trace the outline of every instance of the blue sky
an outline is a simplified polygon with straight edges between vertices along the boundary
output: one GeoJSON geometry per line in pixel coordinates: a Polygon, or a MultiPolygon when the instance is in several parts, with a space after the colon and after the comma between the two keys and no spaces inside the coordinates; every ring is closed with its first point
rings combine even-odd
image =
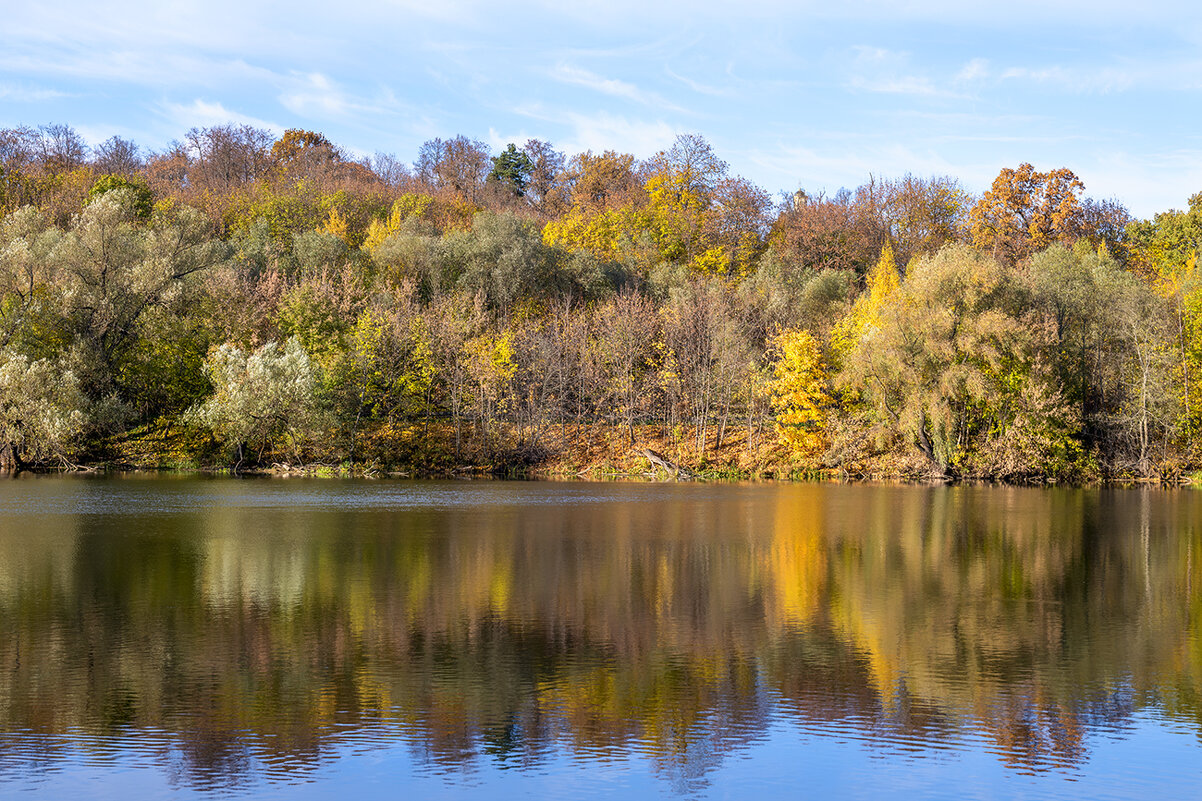
{"type": "Polygon", "coordinates": [[[469,0],[289,2],[210,0],[182,2],[7,2],[0,20],[0,126],[69,122],[92,144],[117,134],[158,150],[193,127],[236,121],[278,130],[296,126],[319,131],[358,155],[384,151],[411,162],[425,139],[465,134],[501,149],[507,142],[539,137],[568,152],[613,149],[647,157],[683,133],[702,133],[733,169],[771,192],[852,188],[872,175],[953,175],[972,191],[983,191],[1001,168],[1028,161],[1043,169],[1067,166],[1081,176],[1091,197],[1120,199],[1139,217],[1186,205],[1188,196],[1202,190],[1202,2],[1102,0],[979,2],[754,2],[741,3],[566,0],[504,3],[469,0]]]}

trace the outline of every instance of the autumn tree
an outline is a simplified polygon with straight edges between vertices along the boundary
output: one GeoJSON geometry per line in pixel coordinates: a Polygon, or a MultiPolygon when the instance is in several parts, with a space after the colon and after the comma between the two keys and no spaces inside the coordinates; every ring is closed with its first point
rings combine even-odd
{"type": "Polygon", "coordinates": [[[774,378],[769,385],[779,436],[801,456],[813,456],[825,448],[827,420],[832,402],[828,391],[829,375],[820,344],[807,330],[783,331],[772,339],[774,378]]]}
{"type": "Polygon", "coordinates": [[[832,328],[830,338],[835,360],[839,362],[847,354],[872,338],[881,327],[886,309],[895,302],[895,295],[901,281],[900,273],[891,247],[885,246],[876,264],[866,277],[865,288],[846,315],[840,318],[832,328]]]}
{"type": "Polygon", "coordinates": [[[40,136],[37,141],[38,157],[44,171],[48,173],[64,173],[79,168],[87,161],[89,149],[80,135],[70,126],[62,124],[51,124],[39,127],[40,136]]]}
{"type": "Polygon", "coordinates": [[[950,245],[934,256],[919,259],[906,274],[892,301],[882,311],[879,327],[847,353],[838,384],[865,397],[885,426],[901,437],[902,445],[921,452],[931,471],[939,475],[974,474],[1021,475],[1023,470],[1071,473],[1079,453],[1074,438],[1080,424],[1061,397],[1051,366],[1039,358],[1046,348],[1045,332],[1027,321],[1025,293],[1017,274],[987,255],[950,245]],[[1045,460],[1037,469],[1031,461],[1037,457],[1045,460]]]}
{"type": "Polygon", "coordinates": [[[904,265],[917,255],[934,253],[946,244],[961,239],[971,199],[954,178],[943,176],[924,178],[907,174],[895,180],[871,178],[855,190],[853,198],[854,216],[866,221],[874,220],[884,234],[898,261],[904,265]]]}
{"type": "Polygon", "coordinates": [[[970,212],[970,229],[973,246],[987,252],[1007,264],[1014,264],[1055,242],[1070,245],[1081,235],[1083,227],[1083,211],[1080,195],[1085,185],[1067,168],[1038,172],[1027,162],[1015,169],[1004,168],[987,191],[970,212]]]}
{"type": "Polygon", "coordinates": [[[567,178],[564,172],[566,163],[565,154],[554,149],[550,143],[541,140],[531,139],[526,142],[522,149],[531,166],[525,191],[525,197],[531,208],[543,219],[555,217],[568,207],[568,195],[567,178]]]}
{"type": "Polygon", "coordinates": [[[1129,222],[1125,230],[1130,250],[1129,267],[1146,280],[1152,282],[1163,280],[1183,270],[1190,259],[1202,255],[1202,191],[1190,197],[1187,210],[1171,210],[1156,214],[1151,220],[1129,222]]]}
{"type": "Polygon", "coordinates": [[[116,175],[131,179],[141,171],[145,163],[141,149],[133,141],[117,136],[113,136],[106,140],[95,148],[93,152],[93,165],[97,172],[103,174],[116,175]]]}
{"type": "Polygon", "coordinates": [[[649,386],[654,379],[659,355],[655,343],[660,340],[660,321],[652,303],[642,295],[627,291],[597,308],[591,316],[592,340],[591,354],[600,384],[596,392],[600,408],[608,412],[616,424],[624,425],[631,446],[635,443],[634,427],[637,420],[652,407],[649,386]]]}
{"type": "Polygon", "coordinates": [[[776,256],[797,269],[835,269],[861,274],[865,273],[883,244],[885,235],[882,225],[874,218],[857,213],[851,193],[842,191],[831,198],[822,193],[811,195],[799,190],[784,204],[772,225],[769,242],[776,256]]]}
{"type": "Polygon", "coordinates": [[[411,179],[411,174],[408,166],[392,153],[377,152],[365,161],[365,165],[381,182],[388,186],[399,189],[404,187],[411,179]]]}
{"type": "Polygon", "coordinates": [[[473,201],[478,200],[492,166],[492,161],[485,143],[461,135],[448,140],[437,138],[426,142],[421,146],[414,169],[417,179],[435,189],[446,189],[473,201]]]}
{"type": "Polygon", "coordinates": [[[321,133],[300,129],[289,129],[271,145],[270,156],[280,174],[292,181],[304,179],[321,180],[341,175],[357,166],[348,163],[342,151],[321,133]]]}
{"type": "Polygon", "coordinates": [[[177,149],[183,156],[187,184],[194,189],[227,192],[267,174],[273,163],[271,149],[274,138],[270,131],[255,128],[249,125],[227,124],[189,130],[182,144],[177,149]]]}
{"type": "Polygon", "coordinates": [[[656,246],[660,261],[688,265],[699,272],[726,275],[746,272],[761,243],[766,227],[765,213],[769,205],[768,196],[748,181],[730,176],[727,164],[716,156],[708,142],[698,135],[679,135],[670,149],[659,152],[642,166],[648,200],[645,212],[644,233],[656,246]]]}
{"type": "Polygon", "coordinates": [[[12,128],[0,129],[0,213],[10,212],[24,205],[33,203],[36,198],[37,143],[39,135],[35,129],[26,126],[12,128]]]}

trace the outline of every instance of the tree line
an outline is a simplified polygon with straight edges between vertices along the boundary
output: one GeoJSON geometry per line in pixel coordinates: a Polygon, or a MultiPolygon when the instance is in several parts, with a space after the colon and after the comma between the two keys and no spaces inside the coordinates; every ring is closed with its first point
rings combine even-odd
{"type": "Polygon", "coordinates": [[[929,475],[1017,480],[1179,476],[1199,466],[1194,441],[1202,397],[1202,296],[1195,268],[1202,235],[1202,192],[1184,209],[1135,220],[1117,200],[1092,200],[1070,169],[1005,168],[980,197],[949,176],[876,178],[833,195],[801,192],[777,199],[731,171],[703,137],[687,134],[647,160],[612,151],[568,156],[538,139],[497,152],[466,136],[428,141],[411,164],[386,153],[357,159],[316,131],[290,130],[280,136],[242,124],[195,129],[160,153],[116,137],[91,148],[67,125],[0,129],[0,467],[127,461],[253,467],[275,462],[374,465],[434,472],[462,467],[561,463],[599,433],[612,450],[650,442],[695,465],[737,465],[742,472],[803,469],[858,475],[929,475]]]}

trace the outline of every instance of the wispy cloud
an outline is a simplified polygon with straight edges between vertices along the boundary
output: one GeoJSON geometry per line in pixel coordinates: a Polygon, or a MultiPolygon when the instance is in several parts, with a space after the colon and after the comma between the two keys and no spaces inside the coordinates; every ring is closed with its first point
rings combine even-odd
{"type": "Polygon", "coordinates": [[[82,49],[59,52],[53,58],[37,57],[27,54],[0,51],[0,73],[16,74],[48,79],[73,79],[117,85],[150,87],[217,86],[241,83],[271,81],[275,75],[268,70],[251,65],[241,59],[215,58],[196,54],[143,51],[102,52],[82,49]]]}
{"type": "Polygon", "coordinates": [[[266,129],[281,135],[285,129],[282,125],[228,109],[219,102],[212,102],[198,98],[187,104],[168,102],[160,104],[160,112],[178,131],[185,131],[194,127],[204,127],[231,123],[244,124],[266,129]]]}
{"type": "Polygon", "coordinates": [[[588,114],[570,112],[565,115],[572,131],[563,148],[566,152],[575,153],[591,150],[597,152],[611,149],[631,153],[639,157],[646,157],[670,146],[681,131],[663,121],[649,121],[633,119],[604,113],[588,114]]]}
{"type": "Polygon", "coordinates": [[[294,72],[285,83],[285,87],[278,97],[280,104],[289,111],[298,116],[321,121],[330,121],[350,116],[371,117],[384,117],[393,116],[408,108],[389,87],[379,87],[374,94],[366,95],[349,92],[338,82],[319,72],[305,73],[294,72]]]}
{"type": "Polygon", "coordinates": [[[712,86],[699,82],[677,73],[669,68],[665,68],[666,73],[672,78],[684,84],[694,92],[705,95],[715,97],[729,97],[734,94],[733,90],[725,88],[712,86]]]}
{"type": "Polygon", "coordinates": [[[626,99],[644,105],[676,111],[684,111],[684,109],[670,102],[658,94],[644,90],[633,84],[625,81],[604,77],[590,71],[560,62],[549,74],[556,81],[567,84],[581,86],[606,95],[626,99]]]}
{"type": "Polygon", "coordinates": [[[0,100],[19,103],[35,103],[62,98],[71,96],[67,93],[57,90],[38,87],[30,87],[9,83],[0,83],[0,100]]]}
{"type": "Polygon", "coordinates": [[[983,58],[973,58],[962,67],[953,79],[956,84],[961,85],[974,83],[989,77],[991,73],[989,62],[983,58]]]}
{"type": "Polygon", "coordinates": [[[1054,66],[1032,68],[1024,67],[1011,67],[1003,71],[1000,76],[1003,81],[1025,81],[1049,86],[1075,93],[1102,94],[1124,91],[1133,87],[1140,79],[1140,72],[1116,67],[1100,67],[1093,66],[1071,67],[1052,65],[1054,66]]]}
{"type": "Polygon", "coordinates": [[[854,55],[849,66],[848,88],[877,93],[925,96],[945,94],[926,76],[915,73],[910,63],[910,54],[874,47],[858,46],[853,48],[854,55]]]}
{"type": "Polygon", "coordinates": [[[780,175],[782,184],[832,192],[844,187],[852,188],[866,180],[869,175],[892,177],[912,173],[920,175],[953,175],[964,177],[963,165],[954,165],[939,154],[912,149],[902,144],[877,144],[858,140],[852,147],[845,144],[823,149],[779,143],[775,148],[750,151],[749,156],[755,163],[780,175]]]}
{"type": "Polygon", "coordinates": [[[502,134],[495,128],[490,127],[488,132],[487,143],[492,149],[499,151],[503,150],[508,144],[513,143],[520,147],[527,141],[538,137],[534,136],[523,130],[517,133],[502,134]]]}
{"type": "Polygon", "coordinates": [[[352,105],[341,88],[326,76],[320,73],[310,73],[306,74],[294,73],[295,80],[292,85],[280,94],[279,101],[287,109],[297,115],[307,117],[322,117],[339,115],[347,112],[352,105]]]}

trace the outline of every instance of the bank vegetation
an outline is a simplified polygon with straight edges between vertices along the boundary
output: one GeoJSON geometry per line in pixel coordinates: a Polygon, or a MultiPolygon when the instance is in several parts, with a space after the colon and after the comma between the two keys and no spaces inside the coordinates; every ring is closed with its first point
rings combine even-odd
{"type": "Polygon", "coordinates": [[[610,151],[566,156],[542,141],[511,145],[498,154],[466,137],[426,142],[411,165],[387,154],[358,160],[316,132],[291,130],[280,136],[239,124],[192,130],[165,152],[148,152],[118,137],[90,149],[69,126],[0,129],[0,468],[122,466],[425,474],[524,470],[597,475],[673,469],[690,474],[892,476],[1009,480],[1181,479],[1202,466],[1195,433],[1202,419],[1202,279],[1196,273],[1202,233],[1202,194],[1149,220],[1134,220],[1117,200],[1092,200],[1069,169],[1005,168],[982,196],[971,195],[952,176],[871,178],[856,189],[776,198],[731,172],[702,137],[685,136],[648,160],[610,151]]]}

